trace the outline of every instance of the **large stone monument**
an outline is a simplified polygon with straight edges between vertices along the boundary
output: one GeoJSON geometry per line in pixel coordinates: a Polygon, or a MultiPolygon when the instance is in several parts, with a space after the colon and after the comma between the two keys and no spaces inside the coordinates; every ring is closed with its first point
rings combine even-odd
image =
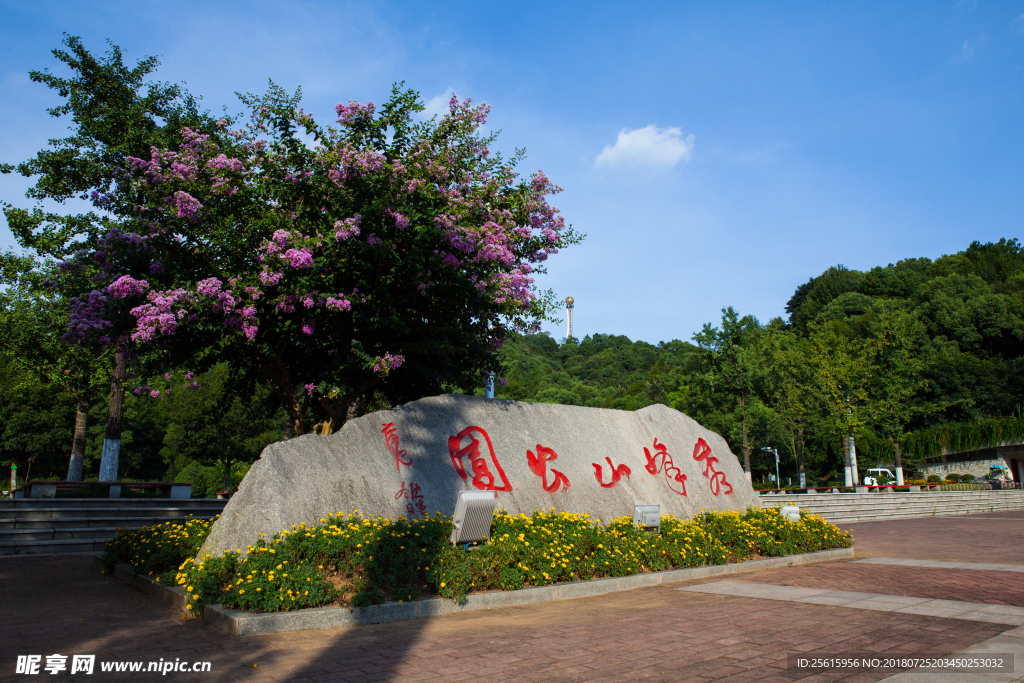
{"type": "Polygon", "coordinates": [[[635,504],[660,504],[662,513],[688,519],[702,510],[744,510],[759,503],[736,458],[722,438],[681,413],[659,404],[635,412],[490,399],[442,394],[354,419],[332,436],[307,435],[268,446],[246,476],[214,526],[199,555],[246,548],[263,533],[269,538],[294,524],[313,523],[331,513],[359,511],[362,515],[419,518],[437,513],[452,514],[460,490],[495,490],[499,508],[529,514],[538,509],[585,513],[605,522],[616,516],[631,515],[635,504]]]}

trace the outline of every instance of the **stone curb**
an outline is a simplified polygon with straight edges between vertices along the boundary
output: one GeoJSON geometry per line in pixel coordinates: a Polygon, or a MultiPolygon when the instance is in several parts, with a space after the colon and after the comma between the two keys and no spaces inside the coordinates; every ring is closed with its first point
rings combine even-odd
{"type": "MultiPolygon", "coordinates": [[[[189,598],[187,593],[181,588],[176,586],[168,586],[156,581],[154,576],[136,573],[130,564],[120,563],[115,566],[113,576],[117,579],[123,581],[140,591],[176,609],[184,611],[189,598]]],[[[96,565],[102,572],[103,566],[102,555],[96,555],[96,565]]]]}
{"type": "MultiPolygon", "coordinates": [[[[276,613],[254,613],[227,609],[219,605],[206,605],[202,618],[214,628],[233,637],[270,634],[299,630],[327,629],[453,614],[501,607],[516,606],[587,597],[644,587],[761,570],[853,558],[854,548],[840,548],[810,553],[731,564],[707,566],[642,574],[632,576],[584,581],[512,591],[498,591],[468,595],[467,602],[461,605],[444,598],[433,598],[404,603],[393,602],[354,610],[343,607],[323,607],[276,613]]],[[[148,589],[135,585],[146,592],[150,590],[181,590],[155,584],[150,580],[148,589]]],[[[182,592],[182,608],[185,599],[182,592]]]]}

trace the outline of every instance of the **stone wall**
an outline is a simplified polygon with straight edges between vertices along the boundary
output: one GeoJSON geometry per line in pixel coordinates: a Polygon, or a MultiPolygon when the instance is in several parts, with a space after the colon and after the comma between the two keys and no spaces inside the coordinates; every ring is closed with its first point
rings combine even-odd
{"type": "Polygon", "coordinates": [[[358,511],[365,516],[400,516],[451,515],[460,490],[495,490],[500,506],[512,513],[530,513],[538,509],[585,513],[605,522],[616,516],[631,515],[634,504],[659,504],[663,513],[687,519],[702,510],[743,510],[759,503],[736,458],[722,438],[681,413],[659,404],[634,412],[445,395],[428,398],[352,420],[332,436],[308,435],[270,445],[249,471],[213,529],[199,555],[218,554],[225,549],[244,549],[263,533],[268,537],[295,524],[315,522],[330,513],[358,511]]]}

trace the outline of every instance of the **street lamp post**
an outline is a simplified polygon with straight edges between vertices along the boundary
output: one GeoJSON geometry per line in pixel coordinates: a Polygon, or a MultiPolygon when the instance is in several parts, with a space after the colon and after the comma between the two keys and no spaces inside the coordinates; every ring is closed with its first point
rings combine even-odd
{"type": "Polygon", "coordinates": [[[776,482],[781,490],[781,481],[779,471],[779,464],[780,460],[777,448],[766,447],[762,447],[761,451],[768,452],[773,452],[775,456],[776,472],[776,482]]]}

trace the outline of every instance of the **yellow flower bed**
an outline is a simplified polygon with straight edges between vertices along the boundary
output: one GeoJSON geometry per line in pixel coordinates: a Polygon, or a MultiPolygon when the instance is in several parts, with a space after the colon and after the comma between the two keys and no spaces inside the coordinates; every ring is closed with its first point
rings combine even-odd
{"type": "Polygon", "coordinates": [[[755,556],[777,556],[850,546],[853,538],[819,517],[803,513],[798,522],[788,522],[774,509],[751,508],[748,512],[704,512],[689,521],[663,515],[660,535],[634,528],[629,517],[618,518],[602,526],[585,515],[553,512],[512,515],[502,510],[495,515],[491,540],[467,552],[450,544],[451,518],[439,515],[424,519],[363,518],[357,513],[331,515],[311,524],[298,525],[248,547],[246,556],[236,552],[181,563],[173,580],[191,595],[189,605],[198,614],[208,602],[249,611],[281,611],[332,604],[359,606],[414,599],[428,593],[459,600],[472,591],[519,588],[745,560],[755,556]]]}

